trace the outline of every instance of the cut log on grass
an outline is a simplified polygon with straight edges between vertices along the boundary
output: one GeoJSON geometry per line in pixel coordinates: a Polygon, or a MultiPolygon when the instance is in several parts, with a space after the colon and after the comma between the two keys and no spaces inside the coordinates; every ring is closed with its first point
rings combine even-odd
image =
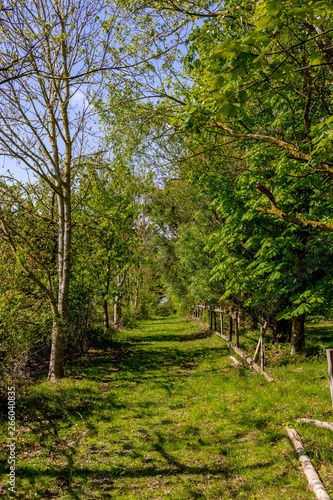
{"type": "Polygon", "coordinates": [[[316,471],[313,466],[311,461],[305,453],[304,447],[300,437],[296,430],[293,428],[287,428],[288,435],[292,442],[298,455],[299,460],[301,461],[303,470],[308,482],[310,488],[314,493],[318,500],[332,500],[328,494],[316,471]]]}
{"type": "Polygon", "coordinates": [[[241,367],[244,365],[234,357],[233,356],[229,356],[229,357],[233,363],[235,367],[241,367]]]}
{"type": "Polygon", "coordinates": [[[327,428],[332,431],[333,431],[333,422],[325,422],[313,419],[303,418],[299,419],[298,419],[295,421],[302,423],[312,423],[318,427],[327,428]]]}
{"type": "Polygon", "coordinates": [[[260,367],[254,362],[252,358],[251,358],[239,348],[224,335],[216,331],[215,333],[220,337],[227,342],[232,349],[247,363],[258,373],[263,375],[266,379],[266,380],[270,382],[274,380],[264,371],[262,371],[260,367]]]}

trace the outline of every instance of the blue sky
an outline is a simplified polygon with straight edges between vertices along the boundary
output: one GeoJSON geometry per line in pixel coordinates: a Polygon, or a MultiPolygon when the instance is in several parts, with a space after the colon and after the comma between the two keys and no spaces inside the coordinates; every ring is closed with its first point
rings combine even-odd
{"type": "MultiPolygon", "coordinates": [[[[33,182],[36,178],[32,171],[28,170],[25,165],[20,162],[16,159],[10,157],[6,155],[0,155],[0,175],[8,175],[8,173],[12,174],[17,181],[24,182],[33,182]]],[[[86,107],[88,102],[86,97],[84,93],[84,88],[80,88],[76,93],[71,99],[72,113],[74,119],[75,114],[82,110],[86,107]]],[[[100,127],[99,126],[92,123],[91,126],[97,134],[100,127]]],[[[92,143],[92,147],[96,147],[96,142],[92,143]]]]}

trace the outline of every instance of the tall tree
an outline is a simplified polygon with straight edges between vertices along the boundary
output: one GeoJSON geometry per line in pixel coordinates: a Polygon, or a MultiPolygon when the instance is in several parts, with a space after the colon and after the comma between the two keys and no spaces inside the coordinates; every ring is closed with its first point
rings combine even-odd
{"type": "MultiPolygon", "coordinates": [[[[96,163],[99,153],[92,153],[87,138],[86,131],[89,109],[83,102],[84,93],[91,82],[87,76],[100,67],[101,60],[105,55],[105,38],[103,31],[106,3],[98,0],[89,3],[71,0],[55,1],[32,0],[28,2],[12,2],[12,10],[8,12],[7,35],[5,51],[23,51],[32,70],[18,79],[9,79],[0,86],[1,107],[0,112],[0,152],[26,166],[30,175],[39,178],[44,188],[43,194],[32,186],[29,196],[22,185],[20,191],[13,189],[13,182],[1,182],[2,193],[11,203],[5,207],[2,202],[0,214],[2,236],[8,243],[24,273],[42,290],[49,302],[52,310],[53,322],[49,379],[54,380],[63,376],[64,334],[68,317],[69,288],[71,267],[72,235],[73,194],[76,172],[89,157],[96,163]],[[27,251],[22,254],[21,249],[29,237],[12,216],[18,207],[26,211],[30,218],[46,221],[57,228],[54,235],[56,242],[56,267],[42,265],[31,240],[26,247],[27,251]]],[[[9,67],[8,76],[13,71],[9,67]]]]}
{"type": "Polygon", "coordinates": [[[224,2],[217,11],[206,14],[200,7],[191,13],[206,20],[197,27],[189,41],[189,52],[186,58],[186,66],[194,83],[183,113],[186,126],[193,129],[201,128],[224,137],[226,143],[233,143],[244,152],[243,170],[253,165],[261,149],[267,149],[266,170],[274,170],[276,177],[314,179],[321,177],[323,185],[320,199],[322,203],[313,205],[302,214],[292,209],[288,213],[284,206],[286,202],[274,188],[274,181],[271,186],[259,174],[256,186],[266,203],[257,210],[282,219],[286,222],[329,232],[333,232],[333,227],[328,217],[322,214],[320,206],[329,202],[333,174],[331,158],[331,95],[333,6],[332,2],[309,2],[305,7],[301,1],[282,0],[277,2],[267,0],[259,3],[237,2],[224,2]]]}

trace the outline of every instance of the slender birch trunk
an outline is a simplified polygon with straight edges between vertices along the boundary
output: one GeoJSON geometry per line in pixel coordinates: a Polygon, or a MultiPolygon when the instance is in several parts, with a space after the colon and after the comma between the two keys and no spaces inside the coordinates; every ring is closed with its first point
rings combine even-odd
{"type": "Polygon", "coordinates": [[[60,320],[54,317],[53,320],[52,330],[51,345],[51,350],[49,368],[48,380],[55,382],[58,379],[64,377],[64,332],[65,334],[64,326],[62,325],[60,320]]]}
{"type": "Polygon", "coordinates": [[[106,277],[105,288],[103,304],[103,320],[104,332],[106,333],[110,327],[109,314],[109,301],[108,297],[110,284],[110,275],[111,269],[110,260],[107,264],[107,272],[106,277]]]}

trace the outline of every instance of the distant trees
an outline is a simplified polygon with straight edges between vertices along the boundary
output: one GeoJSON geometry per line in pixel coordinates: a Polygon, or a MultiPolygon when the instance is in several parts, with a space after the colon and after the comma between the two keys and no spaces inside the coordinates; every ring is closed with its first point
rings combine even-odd
{"type": "Polygon", "coordinates": [[[221,182],[213,204],[223,221],[219,230],[211,237],[208,247],[214,256],[215,266],[212,279],[224,287],[223,300],[228,298],[245,307],[255,307],[263,319],[269,317],[273,327],[285,320],[293,322],[292,341],[294,351],[304,346],[304,319],[309,313],[330,308],[333,288],[329,262],[332,257],[332,166],[331,118],[332,26],[333,4],[329,2],[314,2],[305,6],[300,2],[286,1],[277,2],[264,1],[257,4],[226,2],[221,5],[202,2],[196,6],[172,4],[168,7],[193,19],[201,19],[187,39],[188,52],[184,58],[184,71],[193,84],[179,99],[179,108],[170,125],[183,137],[184,153],[178,161],[180,171],[189,171],[188,176],[208,189],[210,176],[218,175],[221,182]],[[186,161],[186,157],[197,157],[197,163],[186,161]],[[273,218],[283,220],[282,225],[273,218]]]}

